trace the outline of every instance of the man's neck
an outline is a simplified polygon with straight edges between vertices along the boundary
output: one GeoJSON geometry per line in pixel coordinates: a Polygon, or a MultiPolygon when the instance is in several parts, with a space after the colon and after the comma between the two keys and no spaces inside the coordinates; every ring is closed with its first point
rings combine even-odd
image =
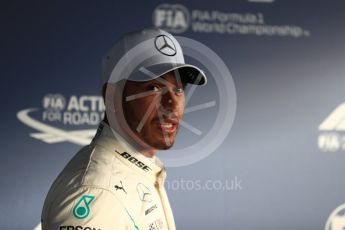
{"type": "MultiPolygon", "coordinates": [[[[142,154],[146,157],[151,158],[155,156],[157,152],[157,149],[153,148],[143,148],[141,149],[137,149],[139,153],[140,152],[142,154]]],[[[109,122],[106,116],[105,116],[103,120],[105,123],[109,125],[109,122]]],[[[138,145],[137,147],[139,147],[138,145]]]]}
{"type": "Polygon", "coordinates": [[[140,151],[141,153],[142,154],[147,157],[151,158],[155,156],[157,151],[156,149],[148,149],[140,151]]]}

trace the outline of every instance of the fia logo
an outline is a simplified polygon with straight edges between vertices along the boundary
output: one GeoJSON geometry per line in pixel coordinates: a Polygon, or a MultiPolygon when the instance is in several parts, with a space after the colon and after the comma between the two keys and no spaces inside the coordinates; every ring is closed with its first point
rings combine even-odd
{"type": "Polygon", "coordinates": [[[345,150],[345,132],[344,134],[345,128],[345,103],[342,103],[331,112],[326,118],[319,126],[318,128],[321,133],[319,134],[318,143],[319,149],[326,152],[334,152],[338,151],[345,150]]]}
{"type": "Polygon", "coordinates": [[[60,94],[49,94],[45,96],[42,101],[43,108],[50,111],[59,111],[63,110],[66,106],[66,101],[64,96],[60,94]]]}
{"type": "Polygon", "coordinates": [[[153,13],[153,22],[154,26],[164,29],[164,30],[176,33],[182,33],[188,29],[190,23],[190,19],[189,12],[185,6],[178,4],[171,5],[169,4],[161,4],[156,7],[156,8],[153,13]]]}

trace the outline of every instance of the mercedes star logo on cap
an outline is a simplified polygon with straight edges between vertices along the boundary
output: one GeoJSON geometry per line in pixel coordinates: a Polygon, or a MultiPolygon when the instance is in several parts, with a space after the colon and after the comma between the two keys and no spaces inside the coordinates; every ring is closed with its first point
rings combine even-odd
{"type": "Polygon", "coordinates": [[[174,56],[176,53],[176,48],[172,40],[172,39],[165,35],[160,35],[156,37],[155,42],[155,46],[158,51],[163,54],[169,56],[174,56]]]}

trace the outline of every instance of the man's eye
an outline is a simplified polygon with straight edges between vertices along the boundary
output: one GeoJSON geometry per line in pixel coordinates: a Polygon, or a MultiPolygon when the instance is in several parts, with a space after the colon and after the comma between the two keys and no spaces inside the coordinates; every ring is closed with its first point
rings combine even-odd
{"type": "Polygon", "coordinates": [[[178,86],[175,90],[176,93],[183,93],[184,92],[183,88],[179,87],[178,86]]]}
{"type": "Polygon", "coordinates": [[[161,88],[159,86],[153,85],[151,87],[150,85],[150,90],[156,92],[160,92],[161,90],[161,88]]]}

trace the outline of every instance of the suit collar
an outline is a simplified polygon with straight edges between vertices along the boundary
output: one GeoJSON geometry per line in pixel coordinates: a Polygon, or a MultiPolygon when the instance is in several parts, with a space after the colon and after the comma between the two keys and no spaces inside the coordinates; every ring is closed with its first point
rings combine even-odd
{"type": "Polygon", "coordinates": [[[92,142],[105,148],[111,152],[117,158],[124,164],[138,173],[146,177],[153,182],[158,182],[161,186],[166,176],[166,175],[164,166],[160,160],[156,157],[155,163],[142,154],[136,150],[123,139],[120,135],[110,128],[108,124],[102,121],[99,126],[96,134],[92,142]]]}

